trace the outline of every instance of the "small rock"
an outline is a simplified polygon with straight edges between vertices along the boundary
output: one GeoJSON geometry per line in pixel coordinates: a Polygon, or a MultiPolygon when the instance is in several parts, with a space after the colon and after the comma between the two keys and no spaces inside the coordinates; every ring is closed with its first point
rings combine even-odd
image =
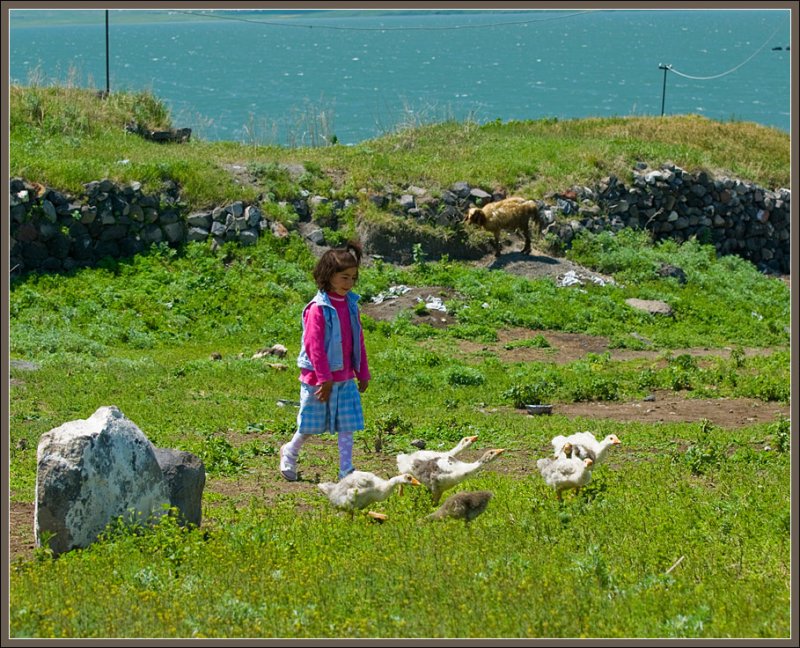
{"type": "Polygon", "coordinates": [[[658,300],[645,300],[634,298],[625,299],[625,303],[633,308],[647,312],[651,314],[657,314],[661,315],[672,316],[673,314],[672,308],[665,302],[658,300]]]}
{"type": "Polygon", "coordinates": [[[37,363],[23,360],[10,360],[10,367],[20,370],[29,371],[35,371],[39,369],[39,365],[37,363]]]}
{"type": "Polygon", "coordinates": [[[426,447],[426,441],[423,439],[416,439],[414,440],[409,444],[419,449],[425,449],[426,447]]]}

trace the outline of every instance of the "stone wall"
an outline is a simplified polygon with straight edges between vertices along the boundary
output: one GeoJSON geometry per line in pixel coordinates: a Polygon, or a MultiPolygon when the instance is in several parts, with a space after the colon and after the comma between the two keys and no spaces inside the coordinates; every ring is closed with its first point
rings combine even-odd
{"type": "Polygon", "coordinates": [[[271,226],[257,206],[237,202],[212,210],[188,214],[185,205],[180,202],[178,187],[169,182],[160,194],[144,195],[138,182],[120,187],[106,179],[85,184],[85,195],[78,199],[36,183],[30,183],[17,178],[10,181],[10,266],[13,274],[32,271],[63,271],[94,265],[104,257],[118,258],[132,256],[153,244],[163,242],[173,245],[212,237],[219,243],[235,241],[245,245],[254,243],[263,229],[271,226]]]}
{"type": "Polygon", "coordinates": [[[704,172],[692,174],[668,163],[656,171],[643,165],[634,171],[632,187],[627,187],[614,176],[607,178],[594,189],[577,187],[563,195],[555,194],[555,209],[563,215],[552,228],[556,236],[567,244],[581,228],[593,231],[617,230],[627,227],[652,230],[655,240],[670,238],[682,243],[693,236],[702,242],[713,244],[720,255],[736,254],[752,262],[763,271],[784,274],[790,273],[790,210],[791,192],[787,189],[770,191],[753,184],[729,178],[713,178],[704,172]]]}
{"type": "MultiPolygon", "coordinates": [[[[10,265],[12,274],[33,271],[64,271],[95,264],[104,257],[127,257],[142,251],[153,244],[164,242],[174,245],[211,239],[219,244],[232,240],[244,245],[254,244],[265,230],[285,236],[283,226],[266,218],[258,207],[238,201],[223,207],[190,213],[180,199],[178,186],[168,182],[159,194],[144,195],[138,182],[119,187],[107,179],[89,183],[79,200],[42,185],[15,178],[10,181],[10,265]]],[[[714,245],[720,254],[737,254],[757,265],[763,271],[784,274],[790,273],[790,190],[770,191],[740,180],[710,177],[706,172],[691,174],[669,163],[653,170],[642,164],[634,171],[631,188],[614,176],[603,179],[595,188],[577,187],[550,195],[540,204],[551,224],[545,229],[568,247],[580,230],[598,231],[628,227],[650,230],[656,240],[669,237],[681,242],[693,237],[714,245]]],[[[402,228],[404,219],[457,230],[469,205],[502,198],[460,181],[437,195],[416,186],[365,198],[395,216],[394,226],[402,228]]],[[[290,205],[303,223],[314,218],[315,205],[327,204],[326,219],[332,219],[329,212],[344,209],[356,202],[355,197],[340,201],[321,196],[304,195],[290,205]]],[[[459,258],[458,250],[448,251],[451,258],[459,258]]],[[[319,235],[314,243],[325,244],[319,235]]]]}

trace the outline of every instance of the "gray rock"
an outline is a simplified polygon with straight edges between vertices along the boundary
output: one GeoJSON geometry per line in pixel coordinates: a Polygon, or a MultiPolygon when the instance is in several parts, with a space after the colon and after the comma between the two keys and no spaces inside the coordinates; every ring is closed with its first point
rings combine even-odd
{"type": "Polygon", "coordinates": [[[656,314],[669,316],[673,316],[673,309],[666,303],[659,300],[645,300],[634,298],[630,298],[625,300],[626,303],[633,308],[647,312],[651,314],[656,314]]]}
{"type": "Polygon", "coordinates": [[[169,494],[170,505],[177,508],[180,512],[183,522],[200,527],[201,522],[202,508],[202,496],[206,478],[204,465],[200,458],[189,452],[172,449],[154,448],[156,458],[165,479],[169,494]]]}
{"type": "Polygon", "coordinates": [[[189,227],[187,235],[187,241],[203,241],[207,239],[209,235],[209,231],[201,227],[189,227]]]}
{"type": "Polygon", "coordinates": [[[208,230],[210,227],[213,220],[211,211],[203,211],[201,212],[196,212],[192,213],[187,216],[187,225],[190,227],[196,227],[208,230]]]}
{"type": "Polygon", "coordinates": [[[401,207],[404,211],[408,211],[416,207],[415,199],[413,195],[409,194],[404,194],[400,196],[398,201],[401,207]]]}
{"type": "Polygon", "coordinates": [[[657,275],[664,277],[672,277],[677,279],[680,284],[684,284],[688,281],[686,275],[683,269],[677,266],[665,263],[662,263],[657,270],[657,275]]]}
{"type": "Polygon", "coordinates": [[[36,500],[34,529],[37,546],[42,546],[44,535],[51,534],[50,547],[55,555],[93,543],[110,522],[121,516],[127,520],[147,521],[161,516],[170,500],[167,485],[155,455],[154,447],[138,427],[113,406],[99,408],[89,419],[68,422],[42,435],[37,450],[36,500]]]}

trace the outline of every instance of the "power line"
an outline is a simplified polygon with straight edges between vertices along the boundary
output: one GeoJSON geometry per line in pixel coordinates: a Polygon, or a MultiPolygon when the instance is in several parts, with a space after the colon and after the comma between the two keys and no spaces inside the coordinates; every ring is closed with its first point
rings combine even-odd
{"type": "Polygon", "coordinates": [[[710,80],[720,78],[734,72],[743,66],[751,60],[770,42],[782,25],[779,25],[762,45],[751,55],[741,63],[730,69],[722,73],[710,76],[700,77],[702,76],[692,76],[675,70],[671,65],[667,67],[668,70],[682,77],[693,80],[710,80]]]}
{"type": "Polygon", "coordinates": [[[667,71],[670,71],[682,77],[694,80],[709,80],[719,78],[731,73],[737,70],[755,57],[771,40],[781,27],[780,24],[768,38],[757,50],[741,63],[727,71],[720,74],[705,77],[693,76],[682,73],[676,70],[670,65],[659,64],[659,69],[664,70],[664,76],[662,90],[662,100],[661,115],[664,116],[667,71]]]}
{"type": "Polygon", "coordinates": [[[273,26],[293,27],[311,29],[324,29],[346,31],[377,31],[381,32],[394,31],[439,31],[469,29],[483,29],[491,27],[522,25],[553,21],[591,13],[599,13],[595,10],[578,12],[556,16],[520,21],[504,22],[476,25],[460,25],[436,27],[351,27],[328,25],[299,24],[289,20],[281,21],[258,20],[218,14],[195,13],[191,11],[173,10],[173,12],[191,16],[209,18],[219,20],[227,20],[273,26]]]}

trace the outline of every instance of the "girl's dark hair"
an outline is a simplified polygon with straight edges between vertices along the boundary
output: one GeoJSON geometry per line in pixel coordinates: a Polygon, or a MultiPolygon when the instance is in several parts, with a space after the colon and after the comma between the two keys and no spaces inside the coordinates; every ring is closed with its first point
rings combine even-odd
{"type": "Polygon", "coordinates": [[[350,240],[341,248],[333,248],[326,251],[318,261],[313,271],[313,276],[317,286],[321,290],[327,292],[332,289],[331,283],[331,279],[334,274],[353,267],[359,268],[362,256],[362,246],[358,241],[350,240]]]}

